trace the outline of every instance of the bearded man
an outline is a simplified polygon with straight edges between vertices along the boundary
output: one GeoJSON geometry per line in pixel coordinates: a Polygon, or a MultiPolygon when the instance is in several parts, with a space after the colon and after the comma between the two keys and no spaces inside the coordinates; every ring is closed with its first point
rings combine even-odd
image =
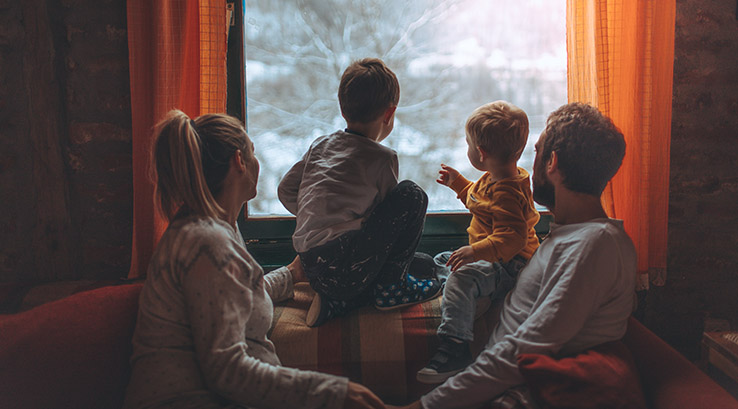
{"type": "Polygon", "coordinates": [[[499,323],[494,330],[485,348],[471,365],[406,408],[445,409],[474,407],[494,399],[507,390],[525,384],[515,359],[519,354],[532,353],[554,356],[575,354],[600,344],[621,339],[626,332],[628,319],[635,306],[636,253],[632,241],[624,230],[622,221],[609,218],[603,208],[600,197],[606,185],[620,167],[625,151],[625,142],[622,134],[612,122],[594,107],[580,103],[571,103],[561,107],[549,116],[546,127],[536,144],[533,179],[533,196],[535,201],[549,209],[555,217],[550,232],[519,275],[516,285],[504,301],[499,323]]]}

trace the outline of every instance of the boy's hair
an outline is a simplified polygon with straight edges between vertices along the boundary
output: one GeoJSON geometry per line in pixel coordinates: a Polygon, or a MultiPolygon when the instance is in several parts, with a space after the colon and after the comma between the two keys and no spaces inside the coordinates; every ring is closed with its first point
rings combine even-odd
{"type": "Polygon", "coordinates": [[[246,161],[256,160],[248,149],[248,137],[242,124],[236,118],[223,114],[207,114],[192,120],[181,110],[172,110],[157,124],[151,158],[150,172],[155,185],[155,196],[159,211],[169,221],[173,220],[179,212],[217,218],[225,216],[225,212],[215,199],[223,188],[223,183],[230,166],[230,160],[237,150],[241,150],[246,161]]]}
{"type": "Polygon", "coordinates": [[[516,106],[504,101],[496,101],[478,107],[470,116],[466,123],[465,129],[471,140],[474,143],[487,153],[502,163],[508,163],[519,159],[526,145],[529,131],[529,123],[528,118],[524,111],[516,106]]]}
{"type": "Polygon", "coordinates": [[[382,60],[375,58],[365,58],[354,62],[346,68],[341,78],[338,92],[338,96],[341,112],[346,121],[351,122],[367,123],[376,119],[386,111],[389,107],[397,105],[399,101],[400,89],[396,75],[386,66],[382,60]]]}
{"type": "Polygon", "coordinates": [[[565,186],[572,191],[599,196],[611,178],[617,173],[625,154],[626,144],[622,133],[611,120],[594,107],[583,103],[576,102],[561,106],[548,117],[541,149],[541,158],[544,164],[550,159],[552,152],[556,152],[558,160],[558,167],[563,173],[565,186]]]}

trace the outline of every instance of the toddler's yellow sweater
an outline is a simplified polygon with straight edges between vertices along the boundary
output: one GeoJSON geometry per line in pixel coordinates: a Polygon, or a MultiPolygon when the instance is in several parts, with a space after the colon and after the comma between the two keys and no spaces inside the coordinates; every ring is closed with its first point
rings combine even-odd
{"type": "Polygon", "coordinates": [[[530,177],[527,171],[518,166],[518,175],[494,182],[487,171],[477,182],[472,182],[460,175],[450,186],[473,215],[467,231],[469,235],[469,242],[474,252],[475,260],[485,260],[491,262],[507,262],[518,254],[529,260],[539,244],[534,228],[540,217],[534,206],[530,184],[530,177]]]}

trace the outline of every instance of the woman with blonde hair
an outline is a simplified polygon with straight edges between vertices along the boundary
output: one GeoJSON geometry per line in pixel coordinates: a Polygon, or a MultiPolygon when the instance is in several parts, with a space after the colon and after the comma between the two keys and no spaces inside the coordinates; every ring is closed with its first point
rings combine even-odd
{"type": "Polygon", "coordinates": [[[137,324],[133,338],[132,373],[126,396],[125,408],[226,408],[247,407],[270,408],[384,408],[381,400],[365,387],[336,376],[281,366],[273,344],[267,337],[273,314],[273,302],[292,297],[294,282],[306,280],[298,261],[266,274],[246,249],[235,220],[243,204],[255,196],[259,167],[252,144],[239,120],[223,114],[207,114],[193,120],[181,111],[173,110],[157,126],[152,155],[152,171],[156,187],[156,202],[169,224],[152,257],[141,296],[137,324]]]}

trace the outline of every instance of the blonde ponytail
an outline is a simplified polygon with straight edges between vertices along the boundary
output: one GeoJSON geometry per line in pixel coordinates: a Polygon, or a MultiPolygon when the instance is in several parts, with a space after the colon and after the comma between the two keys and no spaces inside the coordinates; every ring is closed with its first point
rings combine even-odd
{"type": "Polygon", "coordinates": [[[172,110],[156,127],[151,167],[155,184],[155,197],[160,213],[170,222],[180,213],[194,214],[222,219],[226,213],[214,198],[222,188],[222,183],[229,164],[228,162],[237,149],[245,149],[247,135],[241,125],[236,119],[226,115],[212,114],[202,116],[193,121],[181,110],[172,110]]]}

